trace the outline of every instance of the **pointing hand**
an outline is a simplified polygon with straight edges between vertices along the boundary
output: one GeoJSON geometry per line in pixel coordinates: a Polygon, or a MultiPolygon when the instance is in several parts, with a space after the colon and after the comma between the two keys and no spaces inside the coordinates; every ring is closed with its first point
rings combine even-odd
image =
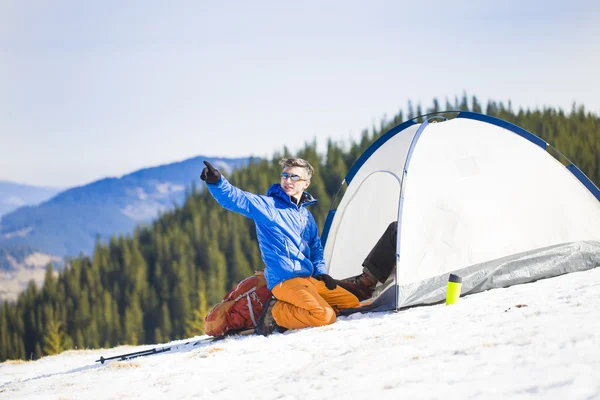
{"type": "Polygon", "coordinates": [[[200,178],[204,181],[209,184],[213,184],[218,182],[221,178],[221,173],[211,165],[208,161],[203,161],[206,166],[203,170],[200,176],[200,178]]]}

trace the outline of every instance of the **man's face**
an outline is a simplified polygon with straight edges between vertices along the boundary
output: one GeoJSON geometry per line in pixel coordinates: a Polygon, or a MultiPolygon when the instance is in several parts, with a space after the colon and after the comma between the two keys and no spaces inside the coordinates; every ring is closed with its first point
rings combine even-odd
{"type": "Polygon", "coordinates": [[[293,197],[299,198],[303,191],[309,186],[310,182],[309,180],[305,180],[306,176],[303,168],[297,167],[289,167],[284,169],[282,173],[289,175],[287,178],[281,177],[281,186],[285,193],[293,197]],[[295,181],[291,178],[295,176],[300,177],[300,180],[295,181]]]}

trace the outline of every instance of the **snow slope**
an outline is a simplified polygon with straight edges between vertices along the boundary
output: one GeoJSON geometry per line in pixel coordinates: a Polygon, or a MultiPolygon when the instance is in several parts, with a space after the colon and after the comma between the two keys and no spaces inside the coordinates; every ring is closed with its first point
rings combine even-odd
{"type": "Polygon", "coordinates": [[[334,325],[263,337],[253,336],[225,339],[204,347],[103,364],[95,362],[98,358],[149,348],[154,346],[122,347],[112,349],[72,351],[31,362],[7,362],[0,364],[0,399],[183,399],[190,398],[213,399],[475,399],[600,399],[600,268],[528,284],[493,290],[465,297],[453,306],[438,305],[413,308],[396,313],[376,313],[340,318],[334,325]]]}

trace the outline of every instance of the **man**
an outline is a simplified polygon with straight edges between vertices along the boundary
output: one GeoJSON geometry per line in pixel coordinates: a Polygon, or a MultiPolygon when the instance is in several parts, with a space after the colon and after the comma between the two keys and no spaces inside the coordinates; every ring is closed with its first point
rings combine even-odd
{"type": "Polygon", "coordinates": [[[306,207],[317,202],[306,190],[309,186],[314,169],[305,159],[289,158],[280,160],[282,170],[280,183],[272,185],[265,196],[248,193],[232,185],[207,161],[200,177],[207,183],[208,190],[218,203],[226,209],[239,213],[255,221],[259,246],[265,266],[265,275],[267,286],[272,292],[277,301],[271,300],[264,308],[258,323],[257,332],[266,336],[280,327],[291,329],[328,325],[335,322],[337,312],[341,309],[360,306],[357,297],[342,287],[329,275],[323,257],[323,250],[314,218],[306,207]]]}

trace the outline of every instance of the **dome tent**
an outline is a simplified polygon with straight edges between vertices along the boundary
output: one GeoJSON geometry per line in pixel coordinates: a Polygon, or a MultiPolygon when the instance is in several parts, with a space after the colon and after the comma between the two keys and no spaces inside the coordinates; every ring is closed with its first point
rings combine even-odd
{"type": "Polygon", "coordinates": [[[362,271],[361,263],[390,222],[398,221],[396,269],[386,284],[379,287],[369,305],[360,310],[388,310],[439,302],[444,299],[448,274],[452,272],[461,276],[463,294],[532,281],[600,266],[600,191],[581,171],[542,139],[517,126],[490,116],[469,112],[446,112],[412,119],[391,129],[368,148],[355,163],[344,180],[339,205],[330,211],[323,230],[324,254],[331,275],[338,278],[356,275],[362,271]]]}

